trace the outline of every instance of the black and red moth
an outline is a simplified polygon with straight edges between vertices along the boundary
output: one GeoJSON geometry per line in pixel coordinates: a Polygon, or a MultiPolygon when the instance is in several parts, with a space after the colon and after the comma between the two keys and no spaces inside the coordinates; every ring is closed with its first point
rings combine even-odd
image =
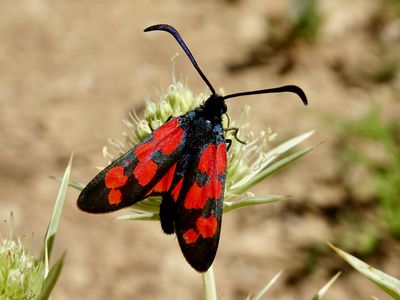
{"type": "Polygon", "coordinates": [[[227,161],[227,145],[232,141],[225,139],[221,116],[227,112],[226,99],[248,95],[287,92],[296,93],[306,106],[307,99],[302,89],[294,85],[237,93],[224,96],[218,95],[202,71],[188,48],[174,27],[164,24],[147,27],[144,32],[159,30],[168,32],[176,39],[211,92],[211,96],[199,107],[180,116],[171,118],[141,142],[101,171],[82,191],[78,200],[79,208],[90,213],[104,213],[114,211],[134,204],[150,196],[161,195],[162,199],[159,212],[162,230],[167,234],[176,233],[182,253],[190,265],[199,272],[205,272],[211,266],[217,251],[220,235],[227,161]]]}

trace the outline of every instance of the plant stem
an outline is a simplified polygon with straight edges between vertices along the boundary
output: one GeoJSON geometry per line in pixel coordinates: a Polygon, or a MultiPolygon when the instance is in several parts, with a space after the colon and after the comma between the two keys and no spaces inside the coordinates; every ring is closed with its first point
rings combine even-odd
{"type": "Polygon", "coordinates": [[[202,278],[204,293],[204,299],[207,300],[217,300],[216,286],[215,281],[213,266],[212,266],[204,273],[202,273],[202,278]]]}

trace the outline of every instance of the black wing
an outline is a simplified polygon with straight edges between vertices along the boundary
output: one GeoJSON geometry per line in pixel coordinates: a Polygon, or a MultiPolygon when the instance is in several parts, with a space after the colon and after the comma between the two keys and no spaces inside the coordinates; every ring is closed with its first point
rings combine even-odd
{"type": "Polygon", "coordinates": [[[92,213],[104,213],[120,209],[131,205],[142,200],[151,194],[165,192],[169,190],[171,185],[177,161],[180,157],[186,141],[186,133],[184,127],[186,116],[182,116],[173,119],[162,125],[144,140],[112,163],[96,176],[83,190],[78,199],[78,205],[80,209],[92,213]]]}
{"type": "Polygon", "coordinates": [[[169,193],[164,196],[160,209],[160,216],[163,229],[169,233],[176,232],[181,249],[185,258],[193,268],[200,272],[205,272],[211,265],[215,257],[218,246],[221,226],[226,169],[226,145],[221,124],[210,125],[205,119],[198,118],[188,128],[188,139],[183,154],[177,164],[173,184],[169,193]]]}

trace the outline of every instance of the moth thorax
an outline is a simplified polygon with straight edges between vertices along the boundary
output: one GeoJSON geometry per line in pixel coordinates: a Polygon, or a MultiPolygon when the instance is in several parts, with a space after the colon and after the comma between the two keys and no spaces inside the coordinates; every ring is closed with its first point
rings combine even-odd
{"type": "Polygon", "coordinates": [[[223,97],[217,94],[212,94],[206,101],[203,106],[205,112],[207,116],[215,118],[221,119],[221,116],[226,113],[227,109],[225,102],[223,97]]]}

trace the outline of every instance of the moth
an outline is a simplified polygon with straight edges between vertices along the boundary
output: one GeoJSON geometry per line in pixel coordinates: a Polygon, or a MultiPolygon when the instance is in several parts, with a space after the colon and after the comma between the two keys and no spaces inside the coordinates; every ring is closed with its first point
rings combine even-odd
{"type": "Polygon", "coordinates": [[[97,175],[82,191],[77,202],[80,209],[90,213],[106,213],[130,206],[150,196],[158,195],[162,197],[159,213],[162,230],[167,234],[176,234],[182,253],[189,264],[197,271],[204,272],[210,267],[216,255],[220,236],[227,165],[227,150],[231,141],[225,138],[222,117],[227,111],[226,100],[237,97],[260,94],[288,92],[297,94],[306,106],[308,101],[303,90],[296,85],[287,85],[279,87],[235,93],[223,96],[218,94],[200,68],[191,52],[175,28],[166,24],[159,24],[148,27],[144,31],[164,31],[170,33],[176,40],[212,93],[201,106],[180,116],[173,116],[141,142],[113,162],[97,175]]]}

